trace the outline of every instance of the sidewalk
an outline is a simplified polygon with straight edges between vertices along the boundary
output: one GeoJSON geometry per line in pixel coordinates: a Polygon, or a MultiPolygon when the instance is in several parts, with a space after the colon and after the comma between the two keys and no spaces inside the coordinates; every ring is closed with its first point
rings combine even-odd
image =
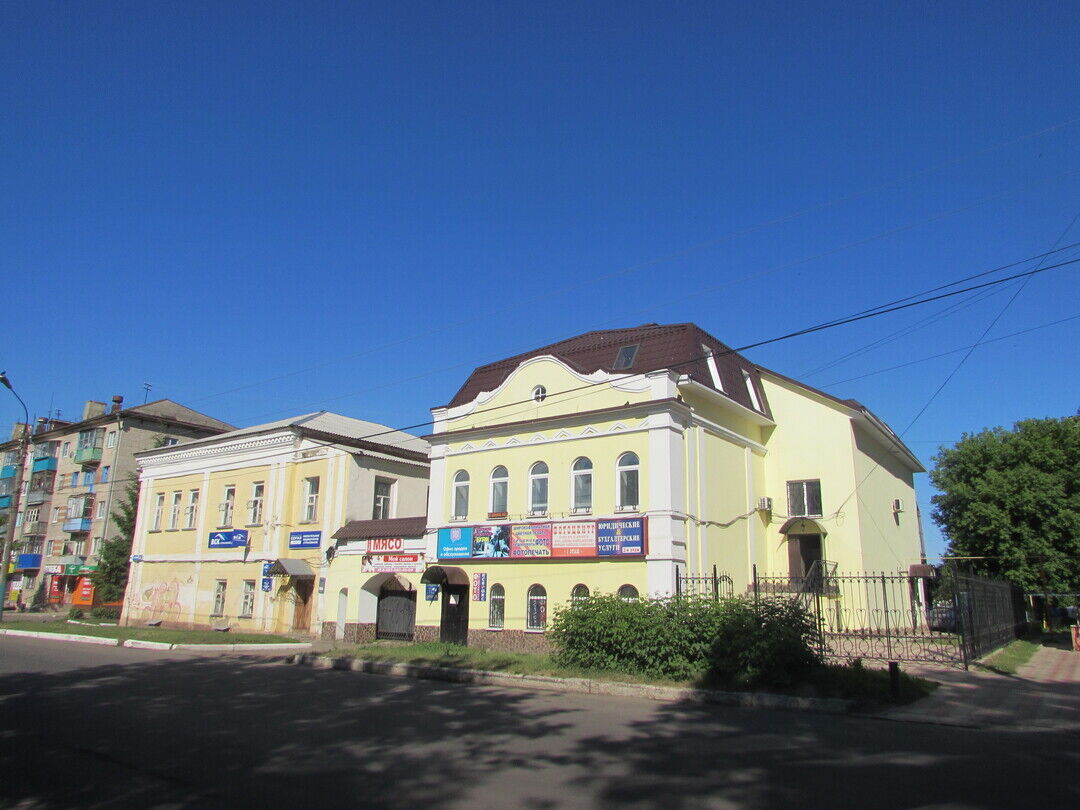
{"type": "Polygon", "coordinates": [[[1028,663],[1020,668],[1015,676],[1002,675],[973,668],[969,671],[909,665],[903,667],[905,672],[939,682],[940,686],[932,695],[911,705],[883,711],[878,716],[899,720],[996,729],[1041,730],[1080,733],[1080,652],[1042,646],[1028,663]]]}

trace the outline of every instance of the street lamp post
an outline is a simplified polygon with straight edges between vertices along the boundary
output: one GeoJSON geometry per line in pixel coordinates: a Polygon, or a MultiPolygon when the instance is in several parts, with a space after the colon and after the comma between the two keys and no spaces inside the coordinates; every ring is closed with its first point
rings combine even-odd
{"type": "Polygon", "coordinates": [[[0,384],[9,389],[21,404],[24,411],[24,428],[22,433],[9,517],[5,527],[3,547],[0,556],[0,622],[3,622],[3,604],[7,597],[8,575],[15,531],[15,525],[19,507],[23,474],[30,434],[30,422],[26,404],[14,389],[5,372],[0,372],[0,384]]]}

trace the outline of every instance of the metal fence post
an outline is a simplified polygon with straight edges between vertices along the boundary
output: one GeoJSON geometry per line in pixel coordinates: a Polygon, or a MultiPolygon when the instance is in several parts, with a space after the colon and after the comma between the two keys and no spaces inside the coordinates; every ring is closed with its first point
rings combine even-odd
{"type": "Polygon", "coordinates": [[[887,649],[887,655],[890,660],[892,659],[892,643],[889,619],[889,611],[888,604],[886,575],[882,571],[881,579],[883,602],[883,608],[885,632],[887,649]]]}
{"type": "Polygon", "coordinates": [[[714,601],[718,601],[719,599],[718,574],[716,565],[714,563],[712,573],[713,585],[713,589],[714,601]]]}
{"type": "Polygon", "coordinates": [[[758,572],[756,563],[752,565],[753,587],[753,591],[755,604],[755,608],[757,608],[758,598],[758,572]]]}

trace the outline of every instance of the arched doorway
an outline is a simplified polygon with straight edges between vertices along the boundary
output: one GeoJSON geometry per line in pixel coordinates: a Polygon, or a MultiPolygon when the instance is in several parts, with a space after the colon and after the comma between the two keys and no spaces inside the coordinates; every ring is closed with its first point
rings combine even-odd
{"type": "Polygon", "coordinates": [[[807,585],[807,590],[814,590],[813,583],[807,579],[819,579],[822,576],[820,562],[824,560],[824,539],[827,532],[815,521],[808,518],[790,518],[780,529],[781,534],[786,537],[788,555],[789,577],[793,583],[797,582],[807,585]]]}
{"type": "Polygon", "coordinates": [[[465,571],[460,568],[448,566],[431,566],[424,572],[421,581],[426,584],[439,584],[441,592],[440,642],[466,646],[468,641],[469,579],[465,571]]]}
{"type": "Polygon", "coordinates": [[[404,641],[411,641],[415,632],[416,592],[405,578],[391,575],[380,585],[376,615],[376,639],[384,639],[404,641]]]}

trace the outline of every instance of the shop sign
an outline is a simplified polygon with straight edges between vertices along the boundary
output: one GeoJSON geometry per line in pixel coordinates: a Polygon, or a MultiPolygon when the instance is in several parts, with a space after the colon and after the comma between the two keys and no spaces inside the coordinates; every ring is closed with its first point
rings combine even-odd
{"type": "Polygon", "coordinates": [[[289,549],[319,548],[321,545],[321,531],[296,531],[289,534],[289,549]]]}
{"type": "Polygon", "coordinates": [[[269,577],[263,577],[261,580],[261,590],[264,592],[269,592],[272,590],[272,586],[273,580],[269,577]]]}
{"type": "Polygon", "coordinates": [[[472,580],[472,597],[473,601],[483,602],[487,600],[487,573],[474,573],[472,580]]]}
{"type": "Polygon", "coordinates": [[[56,564],[44,565],[44,574],[62,574],[63,566],[56,564]]]}
{"type": "Polygon", "coordinates": [[[548,523],[539,524],[533,523],[519,524],[510,526],[510,556],[514,558],[539,558],[552,556],[552,525],[548,523]]]}
{"type": "Polygon", "coordinates": [[[365,555],[362,562],[362,572],[367,573],[421,573],[424,569],[423,555],[416,553],[408,554],[365,555]]]}
{"type": "Polygon", "coordinates": [[[631,556],[644,554],[644,521],[641,517],[631,519],[607,520],[597,521],[597,555],[602,556],[631,556]]]}
{"type": "Polygon", "coordinates": [[[561,522],[552,524],[551,549],[551,556],[558,558],[568,558],[579,557],[588,558],[596,556],[596,524],[592,521],[577,521],[573,522],[561,522]]]}
{"type": "Polygon", "coordinates": [[[426,584],[425,593],[426,601],[430,602],[437,601],[439,594],[439,584],[426,584]]]}
{"type": "Polygon", "coordinates": [[[90,577],[86,576],[79,579],[77,588],[72,600],[73,604],[89,605],[93,605],[94,593],[94,588],[90,577]]]}
{"type": "Polygon", "coordinates": [[[248,530],[233,530],[225,531],[213,532],[209,534],[208,547],[212,549],[246,547],[248,543],[248,530]]]}
{"type": "Polygon", "coordinates": [[[42,558],[41,554],[22,553],[17,556],[15,566],[16,570],[36,569],[40,567],[42,558]]]}
{"type": "Polygon", "coordinates": [[[367,553],[399,553],[404,551],[404,538],[373,538],[368,540],[367,553]]]}
{"type": "Polygon", "coordinates": [[[80,564],[68,564],[63,566],[63,574],[66,576],[78,576],[83,566],[80,564]]]}
{"type": "Polygon", "coordinates": [[[59,578],[53,577],[50,583],[48,598],[50,601],[59,602],[62,598],[62,590],[59,578]]]}
{"type": "Polygon", "coordinates": [[[473,527],[453,527],[439,529],[437,550],[439,559],[453,559],[468,558],[472,556],[473,538],[473,527]]]}

